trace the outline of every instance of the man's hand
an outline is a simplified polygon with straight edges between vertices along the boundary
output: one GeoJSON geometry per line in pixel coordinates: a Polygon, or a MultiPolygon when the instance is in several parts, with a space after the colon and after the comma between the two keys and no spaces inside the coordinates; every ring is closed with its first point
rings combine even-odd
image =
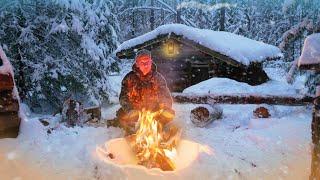
{"type": "Polygon", "coordinates": [[[175,116],[175,111],[169,108],[163,108],[161,111],[155,118],[157,120],[161,123],[165,125],[166,124],[173,120],[175,116]]]}
{"type": "Polygon", "coordinates": [[[135,110],[131,110],[127,113],[121,118],[119,120],[121,127],[129,134],[130,134],[135,131],[135,127],[139,117],[139,111],[135,110]]]}

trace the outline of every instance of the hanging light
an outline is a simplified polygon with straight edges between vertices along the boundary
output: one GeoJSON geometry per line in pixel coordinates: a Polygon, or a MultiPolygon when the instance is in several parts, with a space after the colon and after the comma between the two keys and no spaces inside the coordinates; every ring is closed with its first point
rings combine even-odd
{"type": "Polygon", "coordinates": [[[171,41],[167,43],[167,49],[168,55],[172,55],[170,56],[174,55],[174,51],[175,53],[174,48],[174,43],[171,41]]]}
{"type": "Polygon", "coordinates": [[[178,50],[179,51],[178,43],[177,45],[176,42],[172,40],[169,40],[165,42],[162,47],[163,52],[166,57],[170,57],[171,58],[179,54],[178,50]]]}

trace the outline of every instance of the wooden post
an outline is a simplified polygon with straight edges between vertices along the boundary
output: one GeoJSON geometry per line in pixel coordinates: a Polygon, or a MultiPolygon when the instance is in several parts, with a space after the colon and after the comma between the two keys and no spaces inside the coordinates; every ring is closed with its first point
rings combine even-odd
{"type": "Polygon", "coordinates": [[[311,128],[312,132],[312,140],[313,144],[312,148],[312,154],[311,171],[310,180],[316,180],[320,179],[320,85],[318,85],[316,89],[316,99],[314,100],[314,104],[312,122],[311,128]]]}

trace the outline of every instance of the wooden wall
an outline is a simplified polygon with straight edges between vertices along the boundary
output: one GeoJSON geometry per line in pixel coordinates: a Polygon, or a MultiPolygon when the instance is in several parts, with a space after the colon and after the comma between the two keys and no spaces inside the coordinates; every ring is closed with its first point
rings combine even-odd
{"type": "Polygon", "coordinates": [[[13,77],[9,74],[0,74],[0,138],[14,138],[18,136],[20,123],[19,110],[19,102],[15,97],[14,99],[13,92],[14,88],[13,77]]]}
{"type": "Polygon", "coordinates": [[[236,67],[231,65],[220,59],[211,56],[188,44],[186,44],[182,41],[170,38],[163,42],[159,42],[155,43],[148,47],[149,50],[151,50],[154,61],[157,65],[158,71],[166,78],[169,89],[174,92],[180,92],[184,89],[190,86],[213,77],[224,77],[236,80],[236,81],[245,82],[251,85],[258,85],[263,83],[269,80],[268,75],[262,70],[262,65],[258,63],[254,64],[251,64],[247,67],[244,66],[240,67],[236,67]],[[178,53],[173,56],[168,56],[163,49],[165,44],[170,41],[173,42],[178,50],[178,53]]]}

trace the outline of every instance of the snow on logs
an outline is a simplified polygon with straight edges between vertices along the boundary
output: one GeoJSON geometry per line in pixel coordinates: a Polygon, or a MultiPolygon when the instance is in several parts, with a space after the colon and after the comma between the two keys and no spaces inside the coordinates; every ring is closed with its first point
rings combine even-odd
{"type": "Polygon", "coordinates": [[[184,103],[207,104],[214,104],[218,103],[225,104],[268,104],[279,105],[300,106],[310,104],[312,103],[313,99],[313,97],[307,96],[302,97],[282,96],[263,95],[253,94],[231,94],[226,95],[220,94],[201,94],[177,93],[172,93],[172,96],[175,102],[180,103],[184,103]]]}
{"type": "Polygon", "coordinates": [[[19,110],[19,105],[18,94],[16,93],[16,89],[14,85],[13,74],[12,67],[3,51],[1,47],[0,48],[0,62],[1,60],[0,67],[0,138],[14,138],[18,136],[20,123],[19,110]]]}
{"type": "Polygon", "coordinates": [[[200,127],[204,127],[206,126],[215,120],[219,119],[222,117],[223,111],[219,106],[207,105],[201,105],[191,110],[190,118],[192,123],[197,126],[200,127]]]}

